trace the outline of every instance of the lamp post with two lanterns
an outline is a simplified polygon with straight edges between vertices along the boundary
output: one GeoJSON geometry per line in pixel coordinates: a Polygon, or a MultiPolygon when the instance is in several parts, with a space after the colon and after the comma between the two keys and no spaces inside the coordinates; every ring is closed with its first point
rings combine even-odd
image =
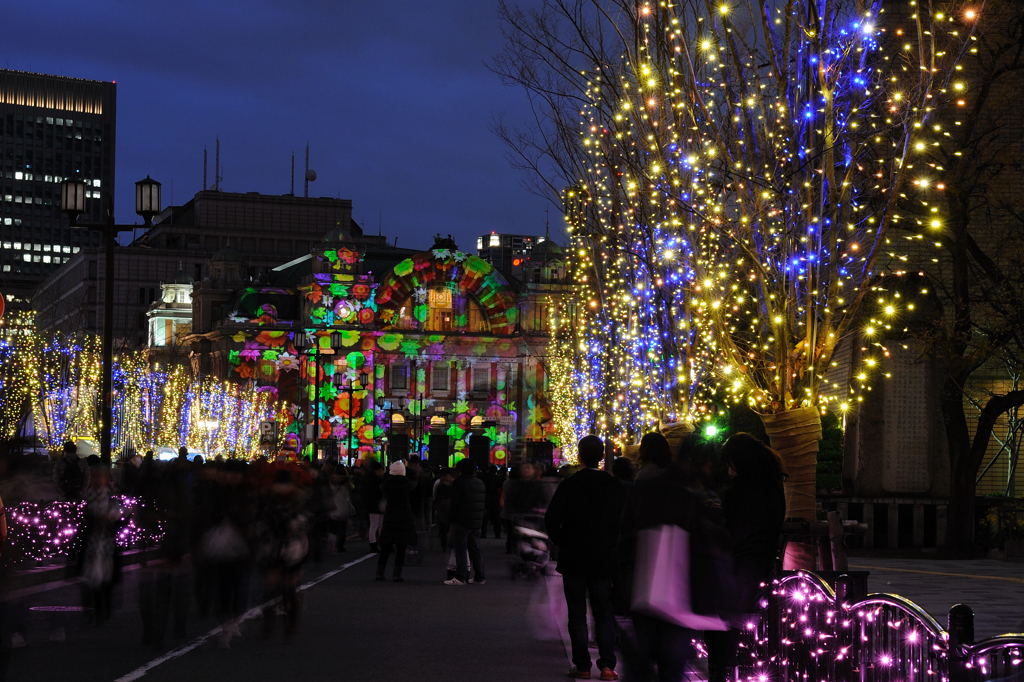
{"type": "MultiPolygon", "coordinates": [[[[112,202],[107,208],[106,223],[98,225],[77,225],[77,218],[86,212],[86,183],[79,178],[67,178],[61,182],[61,211],[68,216],[71,227],[88,229],[102,232],[104,238],[105,256],[104,283],[104,312],[102,333],[101,410],[100,451],[102,460],[109,465],[111,461],[112,427],[112,394],[114,266],[114,246],[119,232],[133,231],[137,226],[115,225],[112,202]]],[[[136,213],[144,218],[146,227],[153,227],[152,218],[160,212],[161,198],[161,184],[148,177],[136,183],[136,213]]]]}

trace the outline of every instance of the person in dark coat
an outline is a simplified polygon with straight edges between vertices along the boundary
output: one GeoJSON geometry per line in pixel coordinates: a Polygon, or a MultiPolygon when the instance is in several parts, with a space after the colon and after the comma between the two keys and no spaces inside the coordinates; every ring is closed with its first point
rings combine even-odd
{"type": "Polygon", "coordinates": [[[416,546],[418,540],[413,511],[410,501],[410,495],[416,486],[416,481],[406,476],[406,467],[402,461],[396,461],[389,466],[389,476],[385,477],[381,485],[382,495],[386,503],[379,540],[380,551],[377,565],[376,580],[383,581],[387,562],[392,546],[396,548],[396,554],[393,575],[393,582],[403,582],[402,573],[407,546],[416,546]]]}
{"type": "Polygon", "coordinates": [[[556,489],[545,514],[545,524],[550,539],[559,548],[557,571],[563,575],[563,587],[568,610],[568,629],[572,645],[572,668],[569,672],[570,677],[590,679],[591,659],[588,648],[587,604],[588,598],[594,618],[599,657],[597,663],[602,680],[616,680],[615,627],[613,608],[612,581],[619,524],[624,502],[622,486],[614,477],[598,468],[604,455],[604,443],[596,436],[586,436],[578,444],[579,459],[585,468],[566,479],[556,489]]]}
{"type": "MultiPolygon", "coordinates": [[[[772,449],[750,434],[738,432],[726,442],[720,455],[729,468],[729,473],[733,480],[732,486],[722,494],[723,517],[732,541],[732,560],[736,599],[735,610],[739,613],[758,613],[764,585],[769,584],[773,567],[779,554],[781,529],[787,511],[783,483],[786,476],[779,457],[772,449]]],[[[705,639],[708,648],[709,682],[722,682],[732,679],[738,662],[737,653],[740,631],[733,629],[724,632],[706,633],[705,639]]]]}
{"type": "Polygon", "coordinates": [[[485,583],[484,567],[477,543],[477,540],[486,510],[486,492],[484,483],[476,476],[476,466],[470,459],[464,459],[457,462],[456,469],[459,475],[452,485],[452,493],[449,509],[449,517],[451,525],[451,544],[455,552],[456,560],[456,576],[443,582],[448,585],[463,585],[469,582],[479,584],[485,583]],[[468,581],[468,572],[467,559],[471,562],[474,570],[474,578],[468,581]]]}
{"type": "Polygon", "coordinates": [[[692,644],[695,631],[632,609],[634,573],[637,557],[637,543],[640,531],[666,525],[676,525],[689,533],[689,564],[692,608],[695,613],[716,614],[723,611],[730,589],[722,574],[728,572],[729,541],[727,531],[715,520],[714,511],[706,508],[700,496],[691,490],[692,475],[678,459],[660,473],[643,480],[639,478],[626,500],[619,536],[616,602],[618,610],[630,612],[633,635],[620,638],[627,679],[657,679],[668,682],[684,680],[687,662],[696,656],[692,644]]]}

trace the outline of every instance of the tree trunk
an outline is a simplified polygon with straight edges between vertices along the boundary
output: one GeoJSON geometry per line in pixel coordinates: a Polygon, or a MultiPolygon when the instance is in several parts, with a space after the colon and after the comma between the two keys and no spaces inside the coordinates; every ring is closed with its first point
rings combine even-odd
{"type": "MultiPolygon", "coordinates": [[[[785,484],[787,518],[815,520],[816,508],[816,471],[818,446],[822,433],[820,414],[816,408],[799,408],[775,414],[760,415],[772,447],[780,456],[788,477],[785,484]]],[[[784,568],[788,570],[804,569],[811,570],[816,569],[817,545],[804,542],[789,542],[784,559],[784,568]]]]}
{"type": "Polygon", "coordinates": [[[955,380],[947,378],[943,384],[941,402],[949,456],[951,479],[945,543],[947,551],[957,557],[968,558],[974,555],[974,533],[973,506],[975,490],[974,473],[965,471],[964,463],[969,459],[971,444],[964,407],[963,391],[955,380]]]}

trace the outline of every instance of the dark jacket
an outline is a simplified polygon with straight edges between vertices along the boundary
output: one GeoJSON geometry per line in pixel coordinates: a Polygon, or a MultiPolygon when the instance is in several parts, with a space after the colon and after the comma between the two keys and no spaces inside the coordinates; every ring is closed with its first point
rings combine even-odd
{"type": "Polygon", "coordinates": [[[386,504],[379,540],[382,546],[394,545],[405,546],[412,546],[417,544],[417,535],[410,500],[410,494],[416,485],[415,481],[403,476],[386,476],[381,484],[381,488],[386,504]]]}
{"type": "Polygon", "coordinates": [[[549,537],[559,548],[557,571],[566,575],[608,578],[612,576],[615,564],[615,552],[624,497],[621,485],[612,475],[597,469],[584,469],[562,481],[555,491],[545,515],[545,523],[549,537]]]}
{"type": "Polygon", "coordinates": [[[448,517],[450,522],[466,528],[479,530],[484,518],[486,506],[486,491],[484,483],[475,476],[468,476],[462,475],[453,482],[451,498],[448,517]]]}
{"type": "Polygon", "coordinates": [[[785,494],[781,481],[774,482],[753,477],[740,476],[735,479],[732,487],[724,492],[722,500],[723,515],[733,543],[732,556],[740,612],[758,612],[759,584],[769,580],[773,566],[779,552],[781,528],[786,512],[785,494]]]}
{"type": "Polygon", "coordinates": [[[637,481],[626,501],[621,523],[618,552],[619,567],[615,592],[616,607],[619,612],[628,611],[632,603],[632,587],[636,558],[637,537],[640,531],[663,525],[676,525],[689,532],[691,603],[695,613],[725,613],[733,611],[731,577],[732,571],[729,559],[729,539],[727,531],[717,520],[711,517],[698,496],[689,489],[690,479],[686,472],[676,466],[669,466],[660,475],[637,481]]]}

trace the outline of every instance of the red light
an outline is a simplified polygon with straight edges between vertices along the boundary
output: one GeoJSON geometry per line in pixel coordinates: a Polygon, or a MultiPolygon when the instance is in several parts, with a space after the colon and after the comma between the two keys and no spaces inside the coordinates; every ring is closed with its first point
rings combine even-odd
{"type": "Polygon", "coordinates": [[[513,266],[517,266],[521,265],[522,261],[521,259],[514,259],[513,262],[513,266]]]}

